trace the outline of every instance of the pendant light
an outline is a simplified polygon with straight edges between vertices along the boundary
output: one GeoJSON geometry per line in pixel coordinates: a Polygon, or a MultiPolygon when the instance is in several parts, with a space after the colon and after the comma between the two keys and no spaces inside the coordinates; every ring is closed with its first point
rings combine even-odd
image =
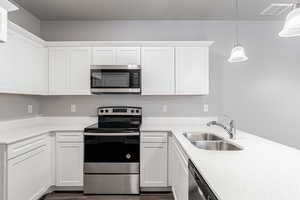
{"type": "Polygon", "coordinates": [[[300,3],[295,3],[297,4],[294,4],[293,10],[287,15],[286,19],[285,24],[282,30],[279,34],[280,37],[291,37],[300,36],[300,3]]]}
{"type": "MultiPolygon", "coordinates": [[[[237,21],[236,26],[236,40],[234,46],[234,47],[231,52],[231,54],[228,60],[228,62],[232,63],[237,62],[242,62],[248,60],[248,58],[245,53],[244,47],[239,43],[239,25],[237,21]]],[[[238,0],[236,0],[236,20],[238,20],[239,14],[239,7],[238,0]]]]}

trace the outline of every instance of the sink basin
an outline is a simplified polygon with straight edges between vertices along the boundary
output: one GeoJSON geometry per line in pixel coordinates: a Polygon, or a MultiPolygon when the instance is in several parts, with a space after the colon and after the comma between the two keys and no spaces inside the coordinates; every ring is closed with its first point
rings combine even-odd
{"type": "Polygon", "coordinates": [[[191,142],[204,141],[218,141],[223,140],[222,138],[214,134],[210,133],[199,133],[193,132],[195,133],[186,133],[182,134],[191,142]]]}
{"type": "Polygon", "coordinates": [[[242,148],[236,145],[226,141],[195,141],[190,143],[194,144],[193,145],[200,149],[215,151],[238,151],[242,150],[242,148]]]}

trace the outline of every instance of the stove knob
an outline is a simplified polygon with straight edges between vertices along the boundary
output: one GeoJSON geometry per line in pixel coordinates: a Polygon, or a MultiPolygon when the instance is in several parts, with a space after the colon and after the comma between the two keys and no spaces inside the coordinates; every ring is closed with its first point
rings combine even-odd
{"type": "Polygon", "coordinates": [[[129,159],[131,158],[131,155],[130,154],[126,154],[126,158],[129,159]]]}
{"type": "Polygon", "coordinates": [[[110,111],[106,110],[104,111],[107,113],[110,111]]]}
{"type": "Polygon", "coordinates": [[[134,113],[134,110],[131,110],[131,113],[134,113]]]}
{"type": "Polygon", "coordinates": [[[137,110],[136,109],[136,113],[139,113],[141,111],[137,110]]]}
{"type": "Polygon", "coordinates": [[[101,113],[105,112],[103,111],[105,110],[100,110],[101,113]]]}

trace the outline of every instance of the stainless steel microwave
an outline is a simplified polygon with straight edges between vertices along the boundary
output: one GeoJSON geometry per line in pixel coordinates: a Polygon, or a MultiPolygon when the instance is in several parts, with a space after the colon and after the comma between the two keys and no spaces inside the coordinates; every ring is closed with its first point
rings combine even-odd
{"type": "Polygon", "coordinates": [[[127,94],[141,94],[141,66],[137,65],[91,65],[91,92],[94,94],[118,94],[122,93],[127,94]]]}

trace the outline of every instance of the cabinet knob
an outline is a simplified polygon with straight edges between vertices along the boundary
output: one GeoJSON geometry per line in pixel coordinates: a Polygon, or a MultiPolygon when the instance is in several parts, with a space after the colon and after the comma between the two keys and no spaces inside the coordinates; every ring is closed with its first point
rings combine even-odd
{"type": "Polygon", "coordinates": [[[126,158],[129,159],[131,158],[131,155],[130,154],[126,154],[126,158]]]}

